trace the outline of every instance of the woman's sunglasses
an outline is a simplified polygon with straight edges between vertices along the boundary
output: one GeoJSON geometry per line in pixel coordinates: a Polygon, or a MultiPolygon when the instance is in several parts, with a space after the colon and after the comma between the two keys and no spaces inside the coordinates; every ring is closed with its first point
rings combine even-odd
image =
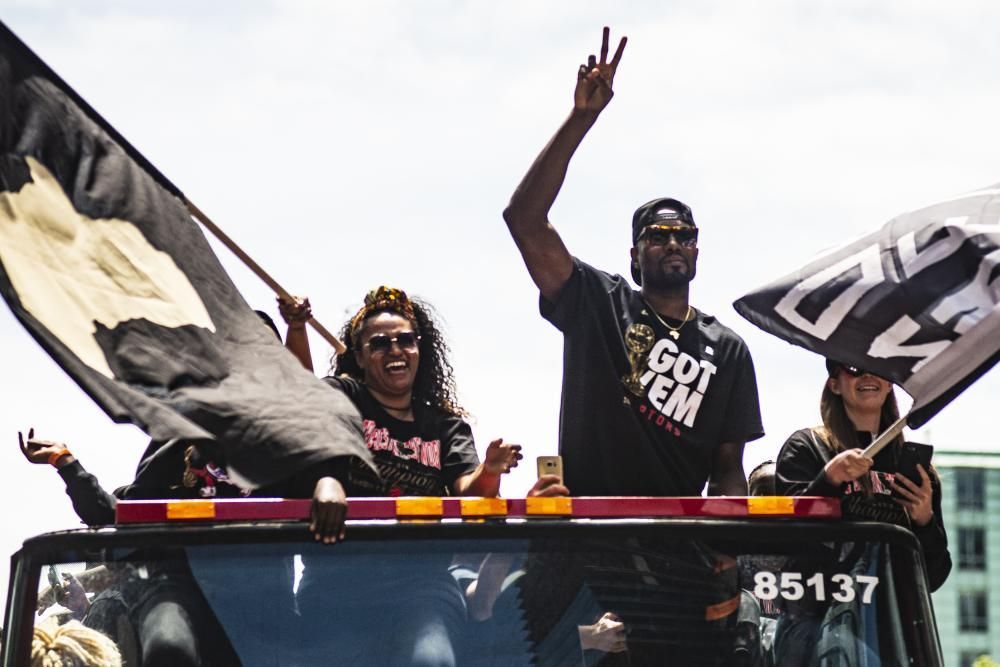
{"type": "Polygon", "coordinates": [[[854,377],[859,377],[866,374],[873,375],[877,375],[869,371],[855,366],[843,365],[843,364],[838,367],[848,374],[854,377]]]}
{"type": "Polygon", "coordinates": [[[370,337],[364,345],[372,354],[389,351],[394,343],[397,344],[402,351],[415,351],[418,347],[420,338],[415,332],[403,332],[393,337],[383,334],[376,334],[370,337]]]}
{"type": "Polygon", "coordinates": [[[681,247],[693,247],[697,245],[698,233],[698,228],[682,225],[668,226],[666,225],[647,225],[640,234],[639,239],[644,240],[651,245],[664,246],[668,244],[672,236],[681,247]]]}

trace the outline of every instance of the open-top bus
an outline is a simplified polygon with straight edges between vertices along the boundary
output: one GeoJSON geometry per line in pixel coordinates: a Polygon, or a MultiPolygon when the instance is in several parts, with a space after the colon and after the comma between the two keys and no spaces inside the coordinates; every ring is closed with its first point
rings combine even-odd
{"type": "Polygon", "coordinates": [[[3,665],[28,665],[34,625],[53,615],[76,618],[115,640],[127,666],[143,665],[140,610],[166,594],[195,619],[202,664],[244,665],[433,664],[484,665],[920,665],[943,665],[919,543],[909,531],[890,524],[842,521],[836,500],[823,498],[697,498],[531,498],[527,499],[435,498],[351,499],[345,541],[334,545],[317,544],[305,527],[309,501],[275,500],[121,501],[115,527],[57,532],[32,538],[14,555],[4,624],[3,665]],[[83,596],[66,596],[69,581],[83,596]]]}

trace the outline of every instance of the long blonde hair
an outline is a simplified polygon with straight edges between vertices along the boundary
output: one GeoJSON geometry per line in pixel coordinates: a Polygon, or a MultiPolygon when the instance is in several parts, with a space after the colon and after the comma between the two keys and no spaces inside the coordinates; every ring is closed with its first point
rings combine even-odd
{"type": "Polygon", "coordinates": [[[120,653],[115,643],[97,630],[85,626],[77,621],[70,621],[60,626],[57,618],[53,616],[38,623],[34,628],[31,651],[31,667],[122,667],[122,661],[120,653]]]}

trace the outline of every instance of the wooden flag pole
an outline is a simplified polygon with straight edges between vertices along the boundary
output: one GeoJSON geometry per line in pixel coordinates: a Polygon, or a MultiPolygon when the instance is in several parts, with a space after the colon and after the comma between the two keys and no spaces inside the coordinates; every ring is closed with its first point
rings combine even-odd
{"type": "Polygon", "coordinates": [[[902,430],[906,423],[906,416],[902,416],[885,431],[881,434],[863,451],[863,455],[868,458],[872,458],[895,438],[902,430]]]}
{"type": "MultiPolygon", "coordinates": [[[[188,200],[183,200],[190,214],[201,223],[224,245],[231,251],[254,273],[280,297],[291,302],[294,298],[257,263],[248,255],[226,234],[217,226],[196,206],[188,200]]],[[[333,346],[339,355],[346,351],[345,345],[314,318],[310,317],[307,322],[317,333],[333,346]]]]}

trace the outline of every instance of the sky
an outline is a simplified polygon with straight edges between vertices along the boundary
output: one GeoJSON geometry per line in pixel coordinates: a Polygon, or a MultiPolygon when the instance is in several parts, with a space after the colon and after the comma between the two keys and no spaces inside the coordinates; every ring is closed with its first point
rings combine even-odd
{"type": "MultiPolygon", "coordinates": [[[[986,0],[948,2],[680,0],[668,3],[388,1],[168,2],[0,0],[0,18],[194,202],[292,293],[310,296],[317,319],[336,331],[372,286],[392,284],[434,303],[446,327],[462,402],[471,412],[479,450],[497,436],[523,445],[527,460],[502,485],[504,495],[522,495],[534,479],[534,456],[556,453],[562,359],[560,334],[537,314],[537,294],[500,216],[507,200],[535,156],[570,111],[577,66],[599,49],[602,25],[630,38],[615,81],[616,95],[578,151],[550,218],[572,253],[603,270],[628,275],[631,214],[643,201],[673,195],[691,206],[701,230],[698,275],[691,290],[692,305],[717,317],[744,338],[754,356],[766,436],[746,447],[745,468],[774,456],[791,431],[818,423],[818,400],[825,373],[821,359],[758,330],[734,313],[733,300],[803,264],[815,254],[871,231],[899,213],[1000,181],[997,116],[1000,111],[1000,5],[986,0]]],[[[79,526],[56,472],[26,463],[17,448],[17,431],[34,426],[38,436],[65,442],[108,490],[129,482],[147,439],[136,427],[112,424],[40,348],[7,310],[0,307],[0,365],[5,375],[0,425],[1,553],[10,554],[31,534],[79,526]]],[[[994,369],[912,437],[945,449],[992,449],[998,445],[992,426],[1000,377],[994,369]]],[[[277,317],[273,294],[223,247],[216,251],[248,303],[277,317]]],[[[329,345],[312,336],[316,368],[328,368],[329,345]]],[[[7,585],[6,559],[0,559],[0,588],[7,585]]]]}

